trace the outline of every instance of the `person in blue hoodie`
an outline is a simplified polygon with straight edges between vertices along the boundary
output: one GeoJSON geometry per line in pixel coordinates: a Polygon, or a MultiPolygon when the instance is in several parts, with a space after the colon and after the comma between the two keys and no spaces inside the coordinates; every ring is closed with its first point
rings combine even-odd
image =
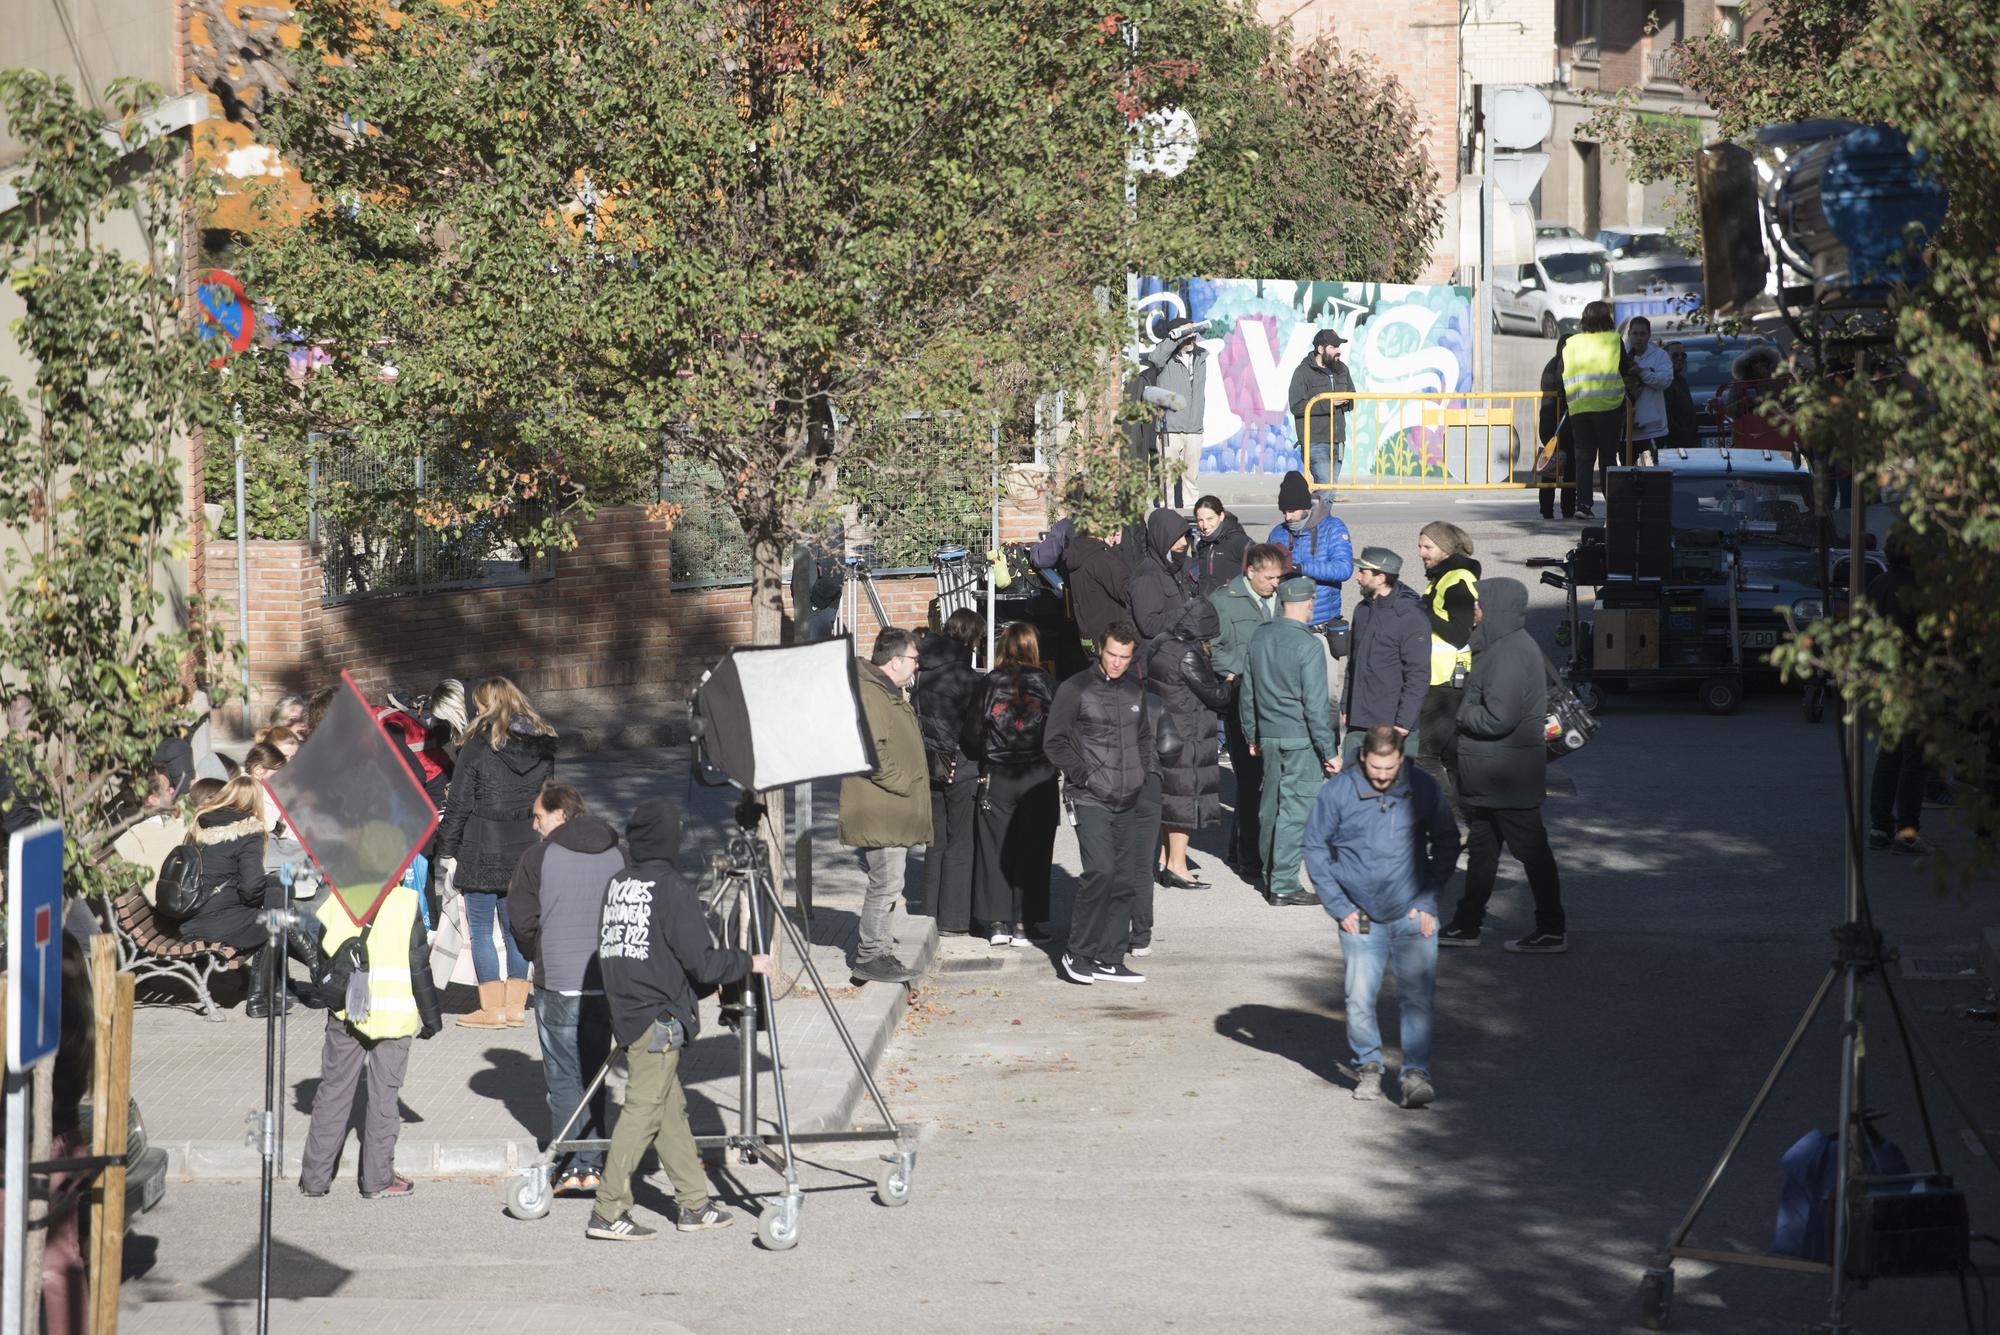
{"type": "Polygon", "coordinates": [[[1307,827],[1304,855],[1306,869],[1325,911],[1338,922],[1345,977],[1345,1011],[1356,1099],[1378,1098],[1384,1072],[1376,1005],[1384,973],[1393,971],[1398,998],[1403,1061],[1400,1073],[1400,1100],[1405,1109],[1426,1106],[1435,1097],[1430,1072],[1433,1005],[1438,951],[1438,894],[1453,873],[1461,842],[1456,822],[1439,784],[1404,758],[1404,740],[1391,725],[1370,728],[1361,746],[1361,764],[1347,767],[1323,784],[1307,827]]]}
{"type": "Polygon", "coordinates": [[[1278,501],[1282,521],[1273,527],[1267,540],[1287,552],[1291,570],[1313,580],[1315,591],[1308,627],[1323,639],[1327,648],[1327,683],[1329,703],[1337,708],[1343,692],[1344,644],[1341,585],[1355,574],[1351,533],[1323,499],[1315,500],[1303,474],[1292,470],[1281,479],[1278,501]]]}

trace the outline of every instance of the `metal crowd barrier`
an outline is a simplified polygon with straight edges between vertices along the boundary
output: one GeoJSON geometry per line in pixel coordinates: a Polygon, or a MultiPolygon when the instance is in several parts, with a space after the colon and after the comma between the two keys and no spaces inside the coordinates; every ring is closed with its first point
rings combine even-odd
{"type": "Polygon", "coordinates": [[[1316,490],[1344,490],[1481,489],[1519,488],[1532,484],[1537,440],[1537,420],[1542,394],[1538,391],[1457,392],[1408,394],[1328,392],[1308,400],[1301,448],[1307,484],[1316,490]],[[1350,401],[1341,459],[1334,478],[1315,478],[1312,468],[1312,409],[1323,401],[1333,406],[1350,401]]]}

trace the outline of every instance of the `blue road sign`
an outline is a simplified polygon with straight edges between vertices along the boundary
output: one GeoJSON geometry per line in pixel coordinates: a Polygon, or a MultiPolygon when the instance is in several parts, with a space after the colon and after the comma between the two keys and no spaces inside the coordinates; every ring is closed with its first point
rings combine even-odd
{"type": "Polygon", "coordinates": [[[9,848],[7,922],[8,929],[7,1052],[9,1070],[24,1073],[56,1052],[60,1036],[63,873],[63,828],[58,821],[46,821],[12,835],[9,848]]]}

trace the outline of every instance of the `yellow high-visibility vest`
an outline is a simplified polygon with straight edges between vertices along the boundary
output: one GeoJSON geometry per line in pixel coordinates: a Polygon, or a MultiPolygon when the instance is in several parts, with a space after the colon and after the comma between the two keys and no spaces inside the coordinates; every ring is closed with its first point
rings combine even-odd
{"type": "MultiPolygon", "coordinates": [[[[414,996],[410,966],[410,945],[418,911],[416,891],[401,885],[392,888],[373,918],[366,947],[370,1012],[366,1021],[350,1022],[357,1033],[373,1041],[414,1036],[422,1026],[414,996]]],[[[316,913],[325,928],[322,949],[329,955],[360,932],[343,908],[331,897],[316,913]]],[[[349,1019],[344,1009],[336,1013],[341,1020],[349,1019]]]]}
{"type": "MultiPolygon", "coordinates": [[[[1434,686],[1450,682],[1456,668],[1463,667],[1469,670],[1471,663],[1470,647],[1457,647],[1433,631],[1431,642],[1429,683],[1434,686]]],[[[1446,619],[1445,596],[1449,589],[1462,585],[1469,586],[1475,599],[1477,595],[1476,582],[1470,570],[1458,566],[1433,583],[1427,595],[1430,613],[1441,621],[1446,619]]]]}
{"type": "Polygon", "coordinates": [[[1622,407],[1625,397],[1625,385],[1620,370],[1622,347],[1617,334],[1612,331],[1573,334],[1564,346],[1562,367],[1567,409],[1570,414],[1611,411],[1622,407]]]}

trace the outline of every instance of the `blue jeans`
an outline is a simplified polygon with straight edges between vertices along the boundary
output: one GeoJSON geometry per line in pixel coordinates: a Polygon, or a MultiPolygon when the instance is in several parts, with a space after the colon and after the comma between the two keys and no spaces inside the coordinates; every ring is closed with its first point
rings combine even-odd
{"type": "Polygon", "coordinates": [[[469,938],[477,980],[482,983],[500,980],[500,962],[492,942],[494,921],[497,914],[506,955],[507,978],[526,979],[529,973],[528,962],[520,953],[512,936],[505,895],[469,890],[463,893],[469,938]]]}
{"type": "MultiPolygon", "coordinates": [[[[584,1089],[604,1065],[610,1051],[612,1035],[608,1005],[604,995],[570,996],[536,987],[533,1000],[543,1061],[549,1119],[548,1138],[554,1141],[581,1101],[584,1089]]],[[[601,1084],[589,1105],[563,1140],[605,1140],[605,1090],[601,1084]]],[[[603,1172],[603,1150],[579,1150],[559,1157],[559,1175],[564,1172],[603,1172]]]]}
{"type": "Polygon", "coordinates": [[[1394,974],[1398,999],[1403,1056],[1402,1071],[1429,1072],[1438,950],[1436,931],[1426,938],[1421,932],[1418,919],[1405,917],[1391,922],[1375,922],[1367,935],[1338,933],[1344,962],[1346,1027],[1356,1066],[1381,1062],[1381,1036],[1376,1016],[1376,1003],[1386,968],[1394,974]]]}
{"type": "Polygon", "coordinates": [[[1310,480],[1316,486],[1324,486],[1334,481],[1340,461],[1342,446],[1340,442],[1332,441],[1316,433],[1310,451],[1310,480]]]}

